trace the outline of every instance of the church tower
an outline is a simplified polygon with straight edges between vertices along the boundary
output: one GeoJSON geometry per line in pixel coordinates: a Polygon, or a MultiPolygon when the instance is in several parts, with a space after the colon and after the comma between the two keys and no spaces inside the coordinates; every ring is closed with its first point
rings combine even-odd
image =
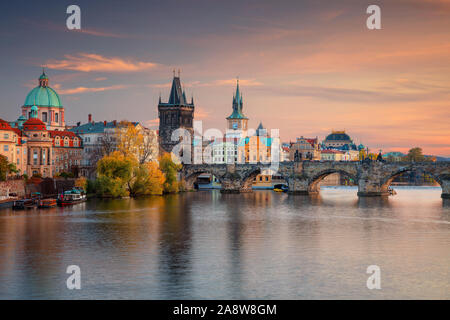
{"type": "Polygon", "coordinates": [[[174,75],[169,99],[167,103],[161,102],[161,97],[160,97],[158,106],[159,122],[159,131],[160,147],[161,151],[170,153],[175,145],[179,144],[179,141],[172,141],[171,139],[173,131],[179,128],[187,129],[191,134],[191,139],[193,136],[193,126],[194,110],[195,108],[193,98],[192,98],[190,103],[187,102],[184,90],[182,89],[179,72],[177,78],[174,71],[174,75]]]}
{"type": "Polygon", "coordinates": [[[239,84],[239,80],[237,80],[236,92],[233,97],[232,110],[232,114],[227,118],[227,130],[238,130],[242,132],[245,137],[248,128],[248,118],[244,115],[242,111],[243,107],[243,100],[242,95],[240,92],[239,84]]]}

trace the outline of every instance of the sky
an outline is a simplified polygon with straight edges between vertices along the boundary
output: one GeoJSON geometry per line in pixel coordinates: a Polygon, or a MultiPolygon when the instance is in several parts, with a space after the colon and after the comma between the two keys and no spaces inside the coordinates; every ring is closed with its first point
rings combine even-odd
{"type": "Polygon", "coordinates": [[[158,127],[157,108],[159,94],[167,101],[174,69],[179,69],[188,100],[193,95],[196,107],[195,120],[203,120],[203,129],[215,128],[225,131],[227,118],[232,112],[232,98],[238,76],[244,102],[243,112],[249,119],[249,127],[256,128],[261,121],[267,129],[279,129],[282,141],[289,141],[301,136],[323,139],[333,130],[345,130],[357,144],[362,143],[372,150],[407,152],[411,147],[423,147],[424,153],[450,157],[450,0],[377,0],[303,1],[230,0],[98,1],[16,1],[2,2],[0,27],[2,84],[0,88],[0,118],[11,121],[17,119],[27,94],[35,85],[44,65],[52,87],[57,91],[66,110],[67,123],[86,122],[90,112],[96,121],[121,120],[139,121],[149,127],[158,127]],[[381,30],[368,30],[366,8],[373,3],[381,7],[381,30]],[[81,9],[81,30],[67,30],[67,6],[77,4],[81,9]]]}

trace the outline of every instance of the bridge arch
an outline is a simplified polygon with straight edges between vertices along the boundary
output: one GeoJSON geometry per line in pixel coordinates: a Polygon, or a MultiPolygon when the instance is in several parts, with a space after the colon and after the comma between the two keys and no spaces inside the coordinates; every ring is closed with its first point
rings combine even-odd
{"type": "Polygon", "coordinates": [[[442,174],[433,172],[425,167],[420,168],[413,166],[406,166],[393,171],[389,173],[382,179],[381,184],[381,193],[385,194],[389,193],[388,189],[394,179],[403,174],[409,172],[420,172],[428,174],[432,178],[438,183],[444,191],[444,185],[445,181],[450,180],[450,174],[442,174]]]}
{"type": "Polygon", "coordinates": [[[351,173],[345,170],[337,168],[328,168],[312,176],[309,181],[308,186],[308,193],[313,194],[317,193],[321,190],[320,189],[319,183],[327,176],[334,173],[338,173],[351,179],[354,181],[355,185],[358,185],[358,177],[351,173]]]}
{"type": "Polygon", "coordinates": [[[242,184],[242,188],[241,186],[242,191],[247,192],[248,192],[252,191],[252,187],[254,179],[262,172],[260,168],[259,167],[253,168],[255,169],[250,170],[243,175],[242,184]]]}
{"type": "Polygon", "coordinates": [[[200,169],[198,170],[191,171],[189,172],[184,174],[183,177],[184,181],[185,181],[186,187],[189,191],[194,189],[194,184],[199,176],[203,174],[210,174],[215,177],[222,183],[221,179],[222,177],[213,170],[209,169],[200,169]]]}

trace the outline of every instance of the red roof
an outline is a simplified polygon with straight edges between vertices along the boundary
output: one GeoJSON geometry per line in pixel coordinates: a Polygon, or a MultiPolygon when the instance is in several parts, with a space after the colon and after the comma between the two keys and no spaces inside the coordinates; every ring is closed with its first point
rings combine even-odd
{"type": "Polygon", "coordinates": [[[308,138],[305,140],[309,142],[307,143],[310,143],[313,147],[317,142],[317,138],[312,139],[308,139],[308,138]]]}
{"type": "Polygon", "coordinates": [[[39,119],[35,118],[32,118],[28,120],[23,124],[24,131],[42,131],[46,130],[46,127],[44,123],[39,119]]]}
{"type": "Polygon", "coordinates": [[[74,138],[78,136],[73,132],[69,131],[65,131],[51,130],[53,131],[49,131],[50,135],[52,138],[56,136],[64,137],[68,136],[66,137],[74,138]]]}
{"type": "Polygon", "coordinates": [[[0,119],[0,129],[3,130],[10,130],[12,129],[8,122],[4,121],[6,120],[0,119]]]}

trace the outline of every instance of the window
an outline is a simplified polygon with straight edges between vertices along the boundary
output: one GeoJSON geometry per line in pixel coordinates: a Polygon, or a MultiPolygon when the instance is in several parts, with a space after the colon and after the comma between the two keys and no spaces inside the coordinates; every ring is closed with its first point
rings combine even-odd
{"type": "Polygon", "coordinates": [[[58,113],[55,113],[55,122],[59,122],[59,118],[58,113]]]}
{"type": "Polygon", "coordinates": [[[9,145],[4,145],[4,151],[9,151],[9,145]]]}
{"type": "Polygon", "coordinates": [[[43,123],[48,122],[47,112],[42,112],[42,121],[45,122],[43,123]]]}
{"type": "Polygon", "coordinates": [[[4,139],[9,139],[9,134],[5,133],[4,135],[4,139]]]}
{"type": "Polygon", "coordinates": [[[37,151],[34,151],[33,156],[33,164],[36,165],[38,164],[38,155],[37,151]]]}

